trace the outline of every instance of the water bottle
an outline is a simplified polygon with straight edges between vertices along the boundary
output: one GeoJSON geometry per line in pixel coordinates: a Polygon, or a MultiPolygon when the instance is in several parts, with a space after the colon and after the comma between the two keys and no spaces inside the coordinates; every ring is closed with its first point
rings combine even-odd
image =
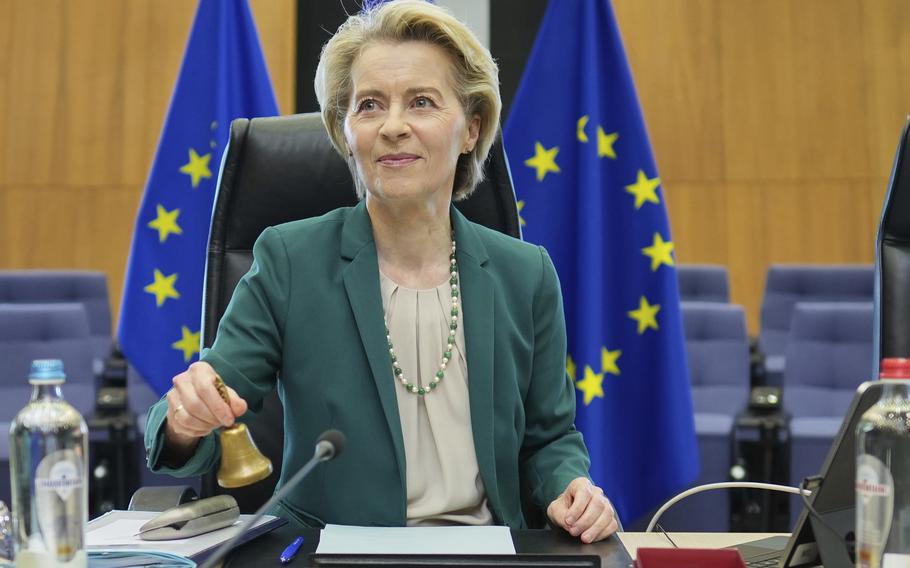
{"type": "Polygon", "coordinates": [[[17,567],[66,568],[86,568],[85,534],[88,506],[88,443],[87,426],[79,412],[64,400],[61,391],[65,378],[61,360],[34,360],[28,379],[32,387],[31,401],[17,414],[10,427],[10,458],[14,531],[17,567]]]}
{"type": "MultiPolygon", "coordinates": [[[[863,414],[857,426],[856,497],[856,565],[861,568],[880,568],[887,556],[910,558],[910,386],[902,381],[887,382],[876,404],[863,414]]],[[[880,379],[910,379],[910,359],[891,358],[882,360],[880,379]]]]}

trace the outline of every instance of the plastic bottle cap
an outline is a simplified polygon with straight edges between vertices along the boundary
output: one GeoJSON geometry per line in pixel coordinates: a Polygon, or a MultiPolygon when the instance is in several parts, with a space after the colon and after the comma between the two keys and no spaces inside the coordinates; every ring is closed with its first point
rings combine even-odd
{"type": "Polygon", "coordinates": [[[28,380],[30,384],[60,384],[65,382],[65,374],[63,368],[63,362],[58,359],[40,359],[32,362],[28,380]]]}
{"type": "Polygon", "coordinates": [[[881,365],[879,379],[910,379],[910,358],[886,358],[881,361],[881,365]]]}

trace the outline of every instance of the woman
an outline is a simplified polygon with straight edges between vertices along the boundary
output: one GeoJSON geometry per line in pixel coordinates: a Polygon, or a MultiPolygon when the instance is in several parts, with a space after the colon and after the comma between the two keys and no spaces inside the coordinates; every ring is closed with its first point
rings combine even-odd
{"type": "Polygon", "coordinates": [[[325,125],[334,145],[350,166],[361,203],[320,217],[268,228],[255,244],[252,269],[237,286],[212,348],[173,381],[174,387],[150,410],[146,439],[151,469],[181,476],[198,475],[211,469],[220,457],[214,429],[231,425],[278,383],[285,410],[285,451],[282,483],[307,460],[309,444],[327,427],[345,431],[348,440],[345,455],[320,467],[280,506],[277,513],[303,525],[503,524],[523,528],[521,493],[526,490],[553,522],[588,543],[604,538],[618,528],[611,504],[588,478],[589,457],[574,423],[574,389],[565,372],[566,339],[559,286],[552,263],[544,250],[471,223],[451,207],[452,200],[467,197],[481,179],[483,162],[496,135],[501,107],[495,62],[466,27],[441,8],[422,1],[397,0],[350,18],[323,48],[315,84],[325,125]],[[230,387],[230,405],[224,403],[212,384],[217,372],[230,387]]]}

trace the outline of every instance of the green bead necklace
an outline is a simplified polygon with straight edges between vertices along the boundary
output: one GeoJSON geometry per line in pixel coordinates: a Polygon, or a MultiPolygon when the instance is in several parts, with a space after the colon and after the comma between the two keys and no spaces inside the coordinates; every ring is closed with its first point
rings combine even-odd
{"type": "Polygon", "coordinates": [[[385,330],[390,357],[394,375],[407,391],[418,396],[424,396],[436,389],[444,377],[446,368],[452,357],[458,323],[458,298],[459,294],[456,252],[456,244],[453,236],[451,245],[450,262],[450,280],[452,307],[447,342],[439,369],[426,387],[419,386],[409,382],[399,364],[390,335],[387,320],[385,330]]]}

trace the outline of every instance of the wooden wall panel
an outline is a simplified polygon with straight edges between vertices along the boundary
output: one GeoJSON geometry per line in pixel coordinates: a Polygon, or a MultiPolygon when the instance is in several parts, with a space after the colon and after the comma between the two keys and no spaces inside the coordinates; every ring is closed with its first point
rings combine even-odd
{"type": "Polygon", "coordinates": [[[295,72],[296,66],[296,25],[296,0],[250,0],[250,4],[256,23],[258,32],[268,66],[273,87],[281,112],[286,115],[295,111],[294,107],[296,80],[295,72]]]}
{"type": "Polygon", "coordinates": [[[701,263],[726,264],[730,256],[731,237],[727,223],[730,197],[727,186],[720,182],[704,182],[692,183],[680,181],[663,188],[669,212],[670,222],[677,258],[698,258],[701,263]]]}
{"type": "Polygon", "coordinates": [[[160,9],[158,2],[131,2],[125,18],[126,35],[124,59],[128,62],[124,68],[122,137],[126,142],[124,150],[124,177],[122,182],[134,186],[143,186],[157,146],[192,24],[195,2],[169,2],[166,9],[160,9]]]}
{"type": "Polygon", "coordinates": [[[875,2],[862,2],[861,18],[863,23],[862,39],[863,66],[866,98],[864,109],[867,122],[864,136],[869,152],[872,172],[876,174],[889,169],[893,161],[896,143],[903,121],[910,112],[910,34],[907,29],[910,22],[910,3],[905,0],[879,0],[875,2]]]}
{"type": "Polygon", "coordinates": [[[621,22],[636,22],[635,26],[623,26],[621,30],[627,46],[629,59],[634,70],[647,69],[644,73],[634,73],[639,97],[648,100],[646,120],[661,173],[672,171],[676,180],[699,179],[724,179],[724,166],[720,116],[717,112],[721,97],[718,40],[718,13],[717,0],[655,0],[646,2],[615,2],[617,17],[621,22]]]}
{"type": "MultiPolygon", "coordinates": [[[[183,0],[84,0],[78,3],[65,0],[0,0],[0,240],[0,268],[78,268],[104,271],[108,276],[115,322],[135,216],[161,132],[197,4],[183,0]]],[[[279,106],[282,113],[293,113],[296,0],[250,0],[279,106]]]]}
{"type": "MultiPolygon", "coordinates": [[[[7,246],[7,256],[4,260],[13,266],[28,267],[85,267],[106,272],[110,276],[123,271],[123,263],[128,253],[134,220],[131,212],[137,210],[141,194],[124,187],[20,186],[7,186],[4,192],[7,201],[0,217],[3,224],[0,234],[7,246]],[[103,238],[105,236],[126,235],[127,238],[103,238]]],[[[120,295],[111,279],[112,295],[120,295]]]]}
{"type": "Polygon", "coordinates": [[[798,165],[796,179],[852,178],[873,175],[868,161],[868,145],[861,142],[866,118],[864,105],[865,95],[865,76],[862,64],[862,24],[860,4],[854,1],[809,0],[791,3],[795,51],[788,59],[793,63],[796,82],[791,90],[798,120],[797,129],[798,165]]]}
{"type": "Polygon", "coordinates": [[[792,22],[787,9],[791,2],[787,0],[772,0],[768,2],[720,2],[719,47],[721,62],[721,135],[725,149],[724,157],[728,179],[747,180],[773,175],[778,178],[793,178],[800,167],[796,135],[798,119],[793,90],[796,80],[793,67],[788,63],[794,52],[792,22]]]}
{"type": "MultiPolygon", "coordinates": [[[[12,17],[0,17],[0,119],[7,119],[10,96],[9,89],[3,87],[9,84],[12,76],[11,67],[12,47],[11,49],[12,33],[14,23],[12,17]]],[[[6,164],[3,158],[7,153],[6,137],[0,129],[0,187],[5,179],[6,164]]],[[[12,15],[12,0],[0,0],[0,14],[12,15]]],[[[0,189],[0,207],[4,205],[3,193],[0,189]]]]}
{"type": "MultiPolygon", "coordinates": [[[[725,264],[729,269],[732,301],[745,306],[748,324],[755,327],[752,331],[757,332],[758,312],[757,308],[761,292],[764,287],[764,274],[755,267],[766,266],[768,262],[766,243],[766,221],[763,217],[763,196],[756,186],[739,182],[730,182],[725,185],[725,190],[728,196],[728,208],[724,219],[729,241],[728,249],[730,254],[725,264]]],[[[687,262],[686,258],[679,256],[680,262],[687,262]]]]}

